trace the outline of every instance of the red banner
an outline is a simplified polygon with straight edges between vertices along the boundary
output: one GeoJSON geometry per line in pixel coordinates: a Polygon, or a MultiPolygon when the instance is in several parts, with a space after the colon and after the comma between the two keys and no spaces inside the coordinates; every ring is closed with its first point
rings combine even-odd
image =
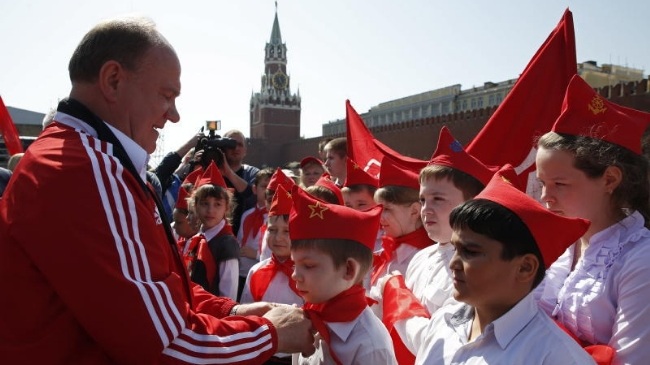
{"type": "Polygon", "coordinates": [[[23,152],[23,148],[18,133],[10,115],[0,95],[0,132],[2,135],[5,142],[5,145],[8,151],[9,155],[14,155],[14,154],[23,152]]]}
{"type": "MultiPolygon", "coordinates": [[[[467,146],[466,150],[487,165],[501,166],[507,163],[513,165],[522,182],[530,181],[529,174],[535,171],[535,139],[549,131],[560,113],[565,92],[571,78],[577,73],[575,39],[572,13],[567,9],[559,23],[530,61],[510,92],[473,141],[467,146]]],[[[535,197],[538,192],[532,191],[533,185],[528,183],[527,192],[535,197]]]]}
{"type": "Polygon", "coordinates": [[[347,144],[347,151],[348,157],[354,161],[372,176],[379,177],[381,162],[384,156],[387,155],[396,160],[402,165],[407,166],[413,166],[414,169],[422,168],[428,162],[401,155],[376,139],[374,137],[360,116],[351,105],[349,100],[346,100],[346,122],[347,144]]]}

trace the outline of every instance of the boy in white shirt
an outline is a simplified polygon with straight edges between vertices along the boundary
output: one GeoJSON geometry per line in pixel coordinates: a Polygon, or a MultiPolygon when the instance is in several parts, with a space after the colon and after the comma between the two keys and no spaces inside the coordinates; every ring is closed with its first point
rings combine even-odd
{"type": "Polygon", "coordinates": [[[510,184],[502,174],[497,173],[483,191],[473,199],[454,209],[449,216],[453,232],[451,242],[456,250],[451,262],[455,299],[464,303],[442,307],[436,312],[425,331],[409,334],[409,320],[401,321],[394,325],[416,354],[416,364],[594,364],[593,359],[546,315],[537,306],[531,291],[544,279],[545,268],[549,266],[578,238],[587,230],[590,222],[577,218],[568,218],[557,215],[544,208],[536,201],[510,184]]]}
{"type": "Polygon", "coordinates": [[[317,200],[296,186],[292,190],[293,204],[290,216],[291,255],[295,263],[293,277],[299,292],[306,302],[304,308],[318,334],[315,338],[315,353],[308,357],[294,355],[294,364],[337,364],[354,365],[377,364],[397,364],[388,332],[381,322],[368,307],[364,289],[361,284],[363,278],[370,268],[372,260],[372,249],[379,224],[381,207],[377,206],[365,212],[360,212],[344,206],[325,203],[317,200]]]}

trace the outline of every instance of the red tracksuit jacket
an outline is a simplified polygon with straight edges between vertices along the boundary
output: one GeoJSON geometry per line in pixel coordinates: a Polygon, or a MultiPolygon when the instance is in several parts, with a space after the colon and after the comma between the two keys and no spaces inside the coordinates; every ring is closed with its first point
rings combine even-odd
{"type": "Polygon", "coordinates": [[[259,317],[226,317],[235,303],[228,299],[215,297],[189,281],[181,263],[173,254],[153,199],[112,154],[112,145],[60,123],[54,123],[32,144],[19,165],[0,203],[0,343],[0,364],[166,364],[189,363],[216,364],[260,364],[277,351],[277,334],[270,321],[259,317]]]}

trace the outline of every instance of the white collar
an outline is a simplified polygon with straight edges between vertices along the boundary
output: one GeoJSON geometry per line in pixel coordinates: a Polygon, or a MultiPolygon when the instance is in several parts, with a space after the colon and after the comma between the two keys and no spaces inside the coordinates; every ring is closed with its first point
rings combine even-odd
{"type": "MultiPolygon", "coordinates": [[[[146,166],[150,157],[145,150],[129,137],[108,123],[104,122],[115,135],[118,140],[122,145],[141,178],[146,182],[146,166]]],[[[99,136],[93,127],[77,118],[65,113],[57,111],[54,117],[55,121],[68,126],[76,130],[81,131],[96,138],[99,136]]]]}
{"type": "Polygon", "coordinates": [[[206,241],[209,241],[215,237],[224,227],[226,223],[226,219],[222,219],[220,223],[213,227],[201,232],[205,237],[206,241]]]}

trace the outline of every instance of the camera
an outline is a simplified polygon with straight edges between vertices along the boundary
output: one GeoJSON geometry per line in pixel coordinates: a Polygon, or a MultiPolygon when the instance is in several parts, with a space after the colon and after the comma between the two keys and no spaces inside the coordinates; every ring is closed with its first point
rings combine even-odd
{"type": "Polygon", "coordinates": [[[201,132],[204,132],[204,128],[207,129],[208,133],[199,138],[195,150],[197,151],[204,150],[199,163],[206,170],[212,160],[218,167],[222,167],[224,162],[223,157],[223,152],[228,149],[234,149],[237,145],[237,141],[227,137],[222,137],[216,133],[220,126],[220,121],[206,121],[206,126],[201,128],[201,132]]]}

